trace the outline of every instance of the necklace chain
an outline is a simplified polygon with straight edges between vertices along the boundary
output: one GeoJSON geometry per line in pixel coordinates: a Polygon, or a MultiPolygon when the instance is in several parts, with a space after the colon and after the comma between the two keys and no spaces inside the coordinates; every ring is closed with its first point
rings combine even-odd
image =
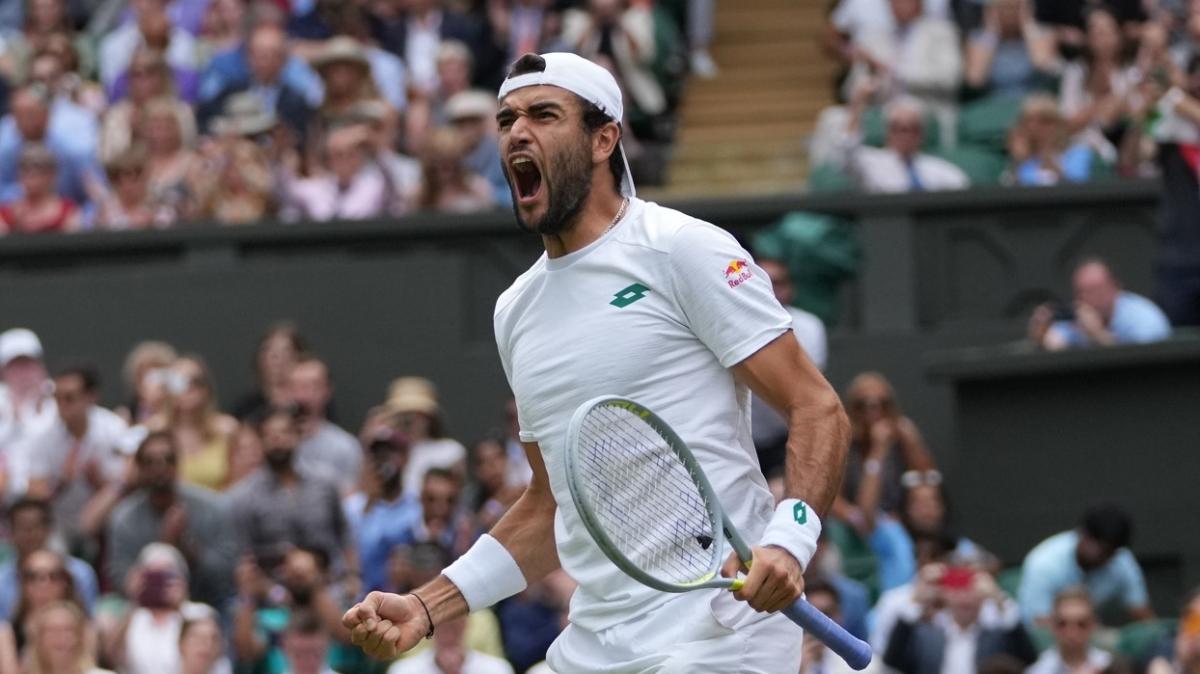
{"type": "Polygon", "coordinates": [[[610,224],[601,235],[605,234],[612,229],[623,218],[629,201],[628,197],[624,197],[622,202],[613,220],[610,224]]]}

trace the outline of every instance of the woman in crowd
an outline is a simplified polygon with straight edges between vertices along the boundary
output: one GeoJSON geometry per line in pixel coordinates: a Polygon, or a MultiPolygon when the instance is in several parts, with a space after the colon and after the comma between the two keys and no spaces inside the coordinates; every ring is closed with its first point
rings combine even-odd
{"type": "Polygon", "coordinates": [[[141,424],[164,412],[167,398],[166,378],[178,355],[172,345],[159,341],[149,340],[138,343],[127,355],[123,365],[122,374],[127,391],[130,396],[128,406],[116,410],[129,424],[141,424]]]}
{"type": "Polygon", "coordinates": [[[100,144],[100,158],[106,163],[121,155],[135,145],[144,144],[147,140],[148,128],[146,124],[148,108],[152,101],[163,100],[162,105],[173,110],[178,122],[181,137],[186,145],[196,134],[195,118],[191,107],[176,98],[172,72],[162,52],[142,47],[134,53],[129,71],[129,84],[128,95],[111,105],[103,117],[100,144]]]}
{"type": "Polygon", "coordinates": [[[110,230],[139,230],[163,227],[170,225],[170,212],[160,212],[150,198],[149,183],[145,165],[146,155],[139,146],[134,146],[105,163],[105,172],[108,179],[109,188],[100,190],[95,220],[96,228],[110,230]]]}
{"type": "Polygon", "coordinates": [[[984,26],[972,34],[967,42],[965,64],[965,83],[969,91],[1020,98],[1052,83],[1059,65],[1053,33],[1039,27],[1033,15],[1033,0],[995,0],[984,7],[984,26]]]}
{"type": "MultiPolygon", "coordinates": [[[[905,529],[918,547],[923,542],[950,535],[956,542],[954,553],[956,558],[995,573],[1001,569],[998,559],[966,537],[957,536],[951,529],[948,504],[941,472],[935,469],[923,471],[914,470],[906,471],[901,477],[903,492],[899,518],[905,529]]],[[[917,557],[922,556],[917,550],[917,557]]]]}
{"type": "Polygon", "coordinates": [[[146,129],[145,144],[148,155],[147,162],[151,200],[156,206],[173,214],[175,218],[189,217],[194,209],[196,172],[201,168],[199,159],[190,146],[193,139],[188,133],[189,129],[180,120],[178,101],[167,97],[160,97],[147,102],[142,120],[146,129]]]}
{"type": "Polygon", "coordinates": [[[50,550],[40,550],[29,555],[24,561],[20,570],[20,595],[12,619],[12,626],[18,651],[23,653],[31,637],[31,620],[38,611],[57,602],[69,602],[77,606],[81,606],[75,587],[73,578],[67,570],[63,556],[50,550]]]}
{"type": "Polygon", "coordinates": [[[1055,100],[1049,96],[1035,95],[1026,100],[1017,124],[1009,133],[1008,146],[1011,164],[1006,181],[1012,184],[1026,186],[1045,186],[1068,182],[1085,182],[1090,178],[1093,160],[1093,150],[1083,142],[1070,143],[1068,128],[1055,100]]]}
{"type": "Polygon", "coordinates": [[[236,420],[218,411],[210,370],[197,356],[186,356],[177,360],[173,366],[168,384],[169,395],[165,413],[149,424],[152,430],[167,430],[174,434],[180,448],[179,476],[183,480],[218,491],[225,489],[228,484],[230,460],[230,444],[239,424],[236,420]]]}
{"type": "Polygon", "coordinates": [[[429,380],[417,377],[403,377],[394,381],[389,388],[389,396],[385,406],[393,424],[409,439],[410,451],[404,474],[404,494],[420,495],[424,474],[433,467],[454,470],[461,478],[467,451],[460,442],[445,436],[435,388],[429,380]]]}
{"type": "Polygon", "coordinates": [[[274,210],[274,178],[268,158],[260,146],[251,139],[234,137],[206,144],[205,158],[210,168],[205,172],[196,216],[201,219],[227,225],[252,224],[270,217],[274,210]]]}
{"type": "Polygon", "coordinates": [[[224,652],[224,641],[217,615],[213,613],[209,613],[185,620],[180,628],[179,645],[180,659],[177,674],[230,674],[232,667],[224,652]]]}
{"type": "Polygon", "coordinates": [[[1132,72],[1127,63],[1129,57],[1118,20],[1109,10],[1098,7],[1089,11],[1086,23],[1087,44],[1085,54],[1082,58],[1067,65],[1064,70],[1059,93],[1061,110],[1066,121],[1068,134],[1084,142],[1109,163],[1115,162],[1122,132],[1122,121],[1127,111],[1128,102],[1136,83],[1132,72]]]}
{"type": "Polygon", "coordinates": [[[523,492],[523,488],[508,484],[508,456],[503,440],[495,438],[487,438],[476,444],[472,451],[472,466],[478,487],[474,507],[477,524],[482,532],[488,531],[515,502],[523,492]]]}
{"type": "Polygon", "coordinates": [[[79,230],[82,223],[78,205],[70,199],[56,193],[57,169],[57,160],[49,148],[41,144],[30,144],[22,148],[19,159],[19,180],[23,194],[17,199],[0,206],[0,234],[21,233],[70,232],[79,230]]]}
{"type": "Polygon", "coordinates": [[[423,153],[423,182],[418,204],[421,209],[452,213],[475,212],[492,208],[495,204],[491,187],[485,178],[467,169],[463,163],[465,152],[461,138],[453,129],[443,128],[435,130],[427,141],[423,153]]]}
{"type": "Polygon", "coordinates": [[[6,35],[0,45],[0,73],[11,82],[23,82],[28,75],[33,55],[46,47],[55,36],[61,36],[74,43],[75,50],[86,62],[80,74],[86,76],[91,75],[92,45],[85,35],[76,37],[67,8],[66,0],[9,0],[24,3],[24,24],[20,32],[6,35]]]}
{"type": "Polygon", "coordinates": [[[240,397],[233,410],[238,419],[244,420],[271,407],[283,405],[289,400],[288,376],[298,357],[307,350],[307,346],[296,325],[289,322],[272,325],[259,340],[254,357],[254,366],[257,389],[240,397]]]}
{"type": "Polygon", "coordinates": [[[1146,674],[1200,674],[1200,589],[1196,589],[1190,595],[1182,611],[1178,630],[1174,642],[1173,654],[1169,657],[1160,657],[1151,662],[1146,674]]]}
{"type": "Polygon", "coordinates": [[[76,603],[58,600],[54,601],[39,609],[32,615],[30,622],[30,651],[26,660],[24,674],[113,674],[107,670],[96,668],[93,651],[94,640],[87,617],[76,603]]]}

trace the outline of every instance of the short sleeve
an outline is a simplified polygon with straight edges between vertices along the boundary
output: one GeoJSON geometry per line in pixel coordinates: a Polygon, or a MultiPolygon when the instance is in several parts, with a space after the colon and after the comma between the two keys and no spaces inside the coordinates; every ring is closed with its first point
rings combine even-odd
{"type": "Polygon", "coordinates": [[[752,261],[750,255],[730,234],[710,225],[698,223],[684,226],[676,235],[669,252],[670,275],[674,296],[691,330],[716,356],[726,369],[736,365],[791,328],[791,317],[775,298],[770,281],[765,272],[752,261]]]}
{"type": "MultiPolygon", "coordinates": [[[[512,377],[511,356],[505,332],[498,319],[494,324],[494,330],[498,353],[510,392],[514,390],[512,377]]],[[[537,438],[531,433],[525,430],[526,426],[522,420],[521,401],[517,399],[517,418],[518,436],[521,442],[537,442],[537,438]]]]}
{"type": "Polygon", "coordinates": [[[1128,549],[1122,549],[1117,556],[1117,570],[1120,575],[1121,589],[1121,599],[1127,609],[1133,609],[1148,606],[1149,600],[1145,580],[1141,569],[1133,555],[1128,549]]]}

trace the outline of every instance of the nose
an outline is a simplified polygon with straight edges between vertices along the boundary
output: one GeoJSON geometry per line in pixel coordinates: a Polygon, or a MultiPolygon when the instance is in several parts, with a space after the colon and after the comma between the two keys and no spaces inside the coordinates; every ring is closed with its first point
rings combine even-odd
{"type": "Polygon", "coordinates": [[[511,146],[520,146],[528,144],[532,139],[531,125],[526,115],[517,115],[516,119],[512,123],[508,132],[508,141],[511,146]]]}

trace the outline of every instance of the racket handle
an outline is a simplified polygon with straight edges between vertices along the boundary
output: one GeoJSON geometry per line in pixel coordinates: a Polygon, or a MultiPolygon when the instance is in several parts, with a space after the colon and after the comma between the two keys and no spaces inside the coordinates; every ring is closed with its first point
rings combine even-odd
{"type": "Polygon", "coordinates": [[[792,605],[782,610],[783,614],[825,644],[855,670],[860,671],[866,668],[871,662],[872,652],[870,645],[852,635],[804,599],[799,599],[792,605]]]}

